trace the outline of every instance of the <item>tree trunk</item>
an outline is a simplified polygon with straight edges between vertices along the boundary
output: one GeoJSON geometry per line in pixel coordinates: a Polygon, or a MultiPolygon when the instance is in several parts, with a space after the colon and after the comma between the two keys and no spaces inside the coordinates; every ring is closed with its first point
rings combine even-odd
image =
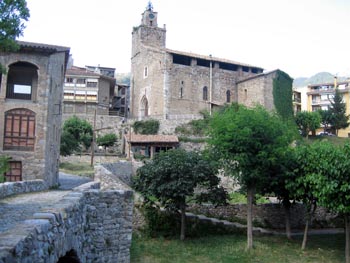
{"type": "Polygon", "coordinates": [[[249,250],[253,248],[253,231],[252,216],[252,212],[254,193],[254,187],[249,186],[247,190],[247,249],[249,250]]]}
{"type": "Polygon", "coordinates": [[[345,253],[346,263],[350,263],[350,228],[349,215],[347,212],[344,217],[345,217],[345,232],[346,238],[345,253]]]}
{"type": "Polygon", "coordinates": [[[306,220],[306,222],[304,232],[303,238],[302,245],[301,249],[304,250],[306,246],[308,234],[309,222],[309,215],[306,220]]]}
{"type": "Polygon", "coordinates": [[[286,235],[288,239],[292,239],[291,235],[291,231],[290,216],[290,207],[291,205],[289,200],[284,200],[283,203],[283,205],[285,213],[286,232],[286,235]]]}
{"type": "Polygon", "coordinates": [[[183,240],[185,239],[185,235],[186,219],[186,206],[185,204],[181,204],[180,208],[181,214],[181,229],[180,240],[184,241],[183,240]]]}

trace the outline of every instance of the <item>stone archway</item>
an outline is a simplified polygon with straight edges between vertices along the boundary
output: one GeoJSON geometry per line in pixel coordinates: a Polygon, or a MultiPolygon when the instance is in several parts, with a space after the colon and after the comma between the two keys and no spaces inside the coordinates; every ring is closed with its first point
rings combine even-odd
{"type": "Polygon", "coordinates": [[[60,257],[57,263],[81,263],[81,262],[78,257],[76,252],[73,249],[69,251],[62,257],[60,257]]]}

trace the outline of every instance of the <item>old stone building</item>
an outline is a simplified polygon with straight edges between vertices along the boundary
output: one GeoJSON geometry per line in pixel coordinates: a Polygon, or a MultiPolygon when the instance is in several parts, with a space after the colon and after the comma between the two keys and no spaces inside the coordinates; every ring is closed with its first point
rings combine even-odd
{"type": "Polygon", "coordinates": [[[63,82],[67,63],[69,56],[69,48],[57,46],[18,41],[20,48],[17,52],[0,53],[0,62],[8,71],[0,77],[0,154],[11,157],[10,165],[11,169],[6,175],[6,181],[42,179],[50,186],[57,185],[58,181],[59,149],[62,112],[63,82]]]}
{"type": "Polygon", "coordinates": [[[228,103],[237,102],[250,106],[258,103],[269,109],[275,109],[272,91],[273,87],[273,81],[279,70],[263,73],[263,68],[225,59],[172,50],[166,48],[166,28],[157,26],[158,13],[153,11],[153,7],[150,3],[142,15],[141,24],[133,29],[132,36],[131,81],[130,107],[132,118],[142,119],[148,117],[171,120],[176,119],[189,119],[199,117],[199,113],[204,110],[212,111],[215,107],[219,107],[228,103]]]}

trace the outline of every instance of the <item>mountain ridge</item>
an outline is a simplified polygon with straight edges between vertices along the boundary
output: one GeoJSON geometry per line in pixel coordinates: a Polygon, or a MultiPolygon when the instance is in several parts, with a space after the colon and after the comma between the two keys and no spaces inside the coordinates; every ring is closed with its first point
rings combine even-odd
{"type": "MultiPolygon", "coordinates": [[[[316,74],[308,78],[309,77],[301,77],[295,78],[293,82],[293,86],[294,88],[303,87],[313,84],[332,83],[333,83],[334,79],[334,75],[328,72],[320,72],[316,74]]],[[[339,82],[340,81],[344,81],[350,77],[348,76],[337,76],[339,82]]]]}

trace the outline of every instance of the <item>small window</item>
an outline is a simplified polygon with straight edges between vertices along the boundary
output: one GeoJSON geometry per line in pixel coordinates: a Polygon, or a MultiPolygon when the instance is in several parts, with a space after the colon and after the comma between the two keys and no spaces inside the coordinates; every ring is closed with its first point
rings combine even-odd
{"type": "Polygon", "coordinates": [[[230,90],[227,90],[226,93],[226,102],[229,103],[231,102],[231,95],[230,90]]]}
{"type": "Polygon", "coordinates": [[[4,146],[4,150],[13,150],[32,151],[34,150],[35,134],[35,113],[29,110],[25,109],[13,109],[5,113],[5,123],[4,146]]]}
{"type": "Polygon", "coordinates": [[[203,100],[207,101],[208,99],[208,87],[206,86],[204,87],[203,88],[203,100]]]}
{"type": "Polygon", "coordinates": [[[247,89],[244,89],[244,100],[247,100],[247,89]]]}
{"type": "Polygon", "coordinates": [[[85,84],[86,82],[87,81],[83,78],[78,78],[76,83],[79,84],[85,84]]]}
{"type": "Polygon", "coordinates": [[[97,82],[89,82],[88,80],[87,85],[87,87],[97,87],[97,82]]]}
{"type": "Polygon", "coordinates": [[[148,76],[148,67],[145,67],[144,70],[144,78],[147,78],[148,76]]]}
{"type": "Polygon", "coordinates": [[[73,78],[69,77],[67,77],[65,81],[67,83],[73,83],[73,78]]]}
{"type": "Polygon", "coordinates": [[[183,98],[184,94],[184,81],[181,81],[180,84],[180,88],[179,97],[182,98],[183,98]]]}
{"type": "Polygon", "coordinates": [[[10,168],[8,172],[5,173],[5,181],[8,182],[22,181],[22,162],[20,161],[10,161],[9,164],[10,168]]]}

